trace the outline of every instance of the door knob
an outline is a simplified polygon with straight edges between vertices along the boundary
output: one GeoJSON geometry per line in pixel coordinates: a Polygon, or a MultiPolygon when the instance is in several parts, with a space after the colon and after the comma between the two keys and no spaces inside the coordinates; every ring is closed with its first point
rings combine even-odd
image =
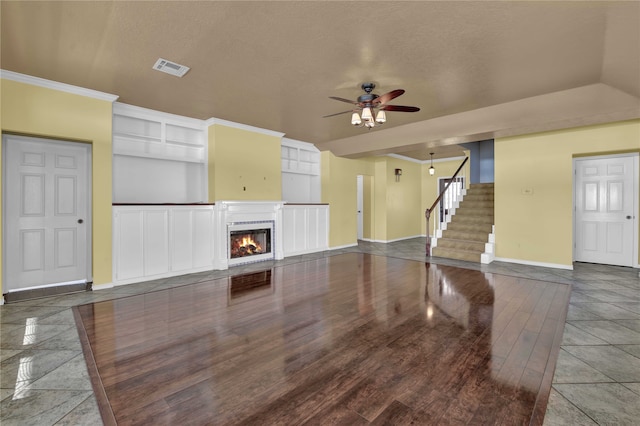
{"type": "Polygon", "coordinates": [[[631,215],[627,215],[626,218],[626,219],[630,219],[633,217],[631,215]]]}
{"type": "Polygon", "coordinates": [[[83,223],[83,219],[78,219],[77,223],[82,224],[83,223]]]}

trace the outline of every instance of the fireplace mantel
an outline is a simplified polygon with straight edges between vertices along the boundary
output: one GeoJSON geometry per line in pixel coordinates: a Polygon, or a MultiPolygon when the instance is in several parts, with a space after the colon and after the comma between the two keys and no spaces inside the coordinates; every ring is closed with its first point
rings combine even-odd
{"type": "Polygon", "coordinates": [[[229,265],[228,252],[228,226],[239,223],[246,222],[254,222],[273,221],[274,225],[274,244],[272,248],[274,252],[274,259],[279,260],[284,259],[283,238],[283,212],[284,202],[280,201],[216,201],[214,207],[215,213],[214,269],[223,270],[228,269],[229,265]]]}

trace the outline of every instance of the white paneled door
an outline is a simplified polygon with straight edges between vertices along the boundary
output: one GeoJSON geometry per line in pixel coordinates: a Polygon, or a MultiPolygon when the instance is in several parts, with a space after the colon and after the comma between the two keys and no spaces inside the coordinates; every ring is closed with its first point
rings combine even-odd
{"type": "Polygon", "coordinates": [[[81,282],[90,280],[89,258],[90,220],[90,166],[91,148],[89,144],[66,142],[9,135],[5,135],[3,139],[4,149],[4,242],[4,292],[65,283],[81,282]]]}
{"type": "Polygon", "coordinates": [[[638,185],[637,180],[637,156],[617,156],[575,159],[575,260],[580,261],[625,266],[634,266],[634,246],[637,238],[636,217],[638,213],[637,200],[638,185]]]}

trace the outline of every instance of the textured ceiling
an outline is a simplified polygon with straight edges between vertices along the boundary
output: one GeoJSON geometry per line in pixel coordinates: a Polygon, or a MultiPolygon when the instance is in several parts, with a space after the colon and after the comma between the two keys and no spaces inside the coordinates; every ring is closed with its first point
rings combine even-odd
{"type": "Polygon", "coordinates": [[[315,143],[320,148],[348,157],[395,152],[421,159],[440,146],[494,137],[640,117],[640,2],[527,1],[423,2],[260,1],[136,2],[16,2],[1,1],[1,69],[16,72],[119,95],[120,102],[201,119],[214,117],[286,133],[289,138],[315,143]],[[378,95],[401,87],[407,92],[389,103],[421,107],[418,113],[389,112],[386,125],[370,131],[351,127],[349,114],[326,118],[322,116],[348,110],[350,105],[327,98],[333,96],[354,99],[361,94],[360,83],[374,81],[378,95]],[[150,68],[160,56],[192,68],[183,79],[158,72],[150,68]]]}

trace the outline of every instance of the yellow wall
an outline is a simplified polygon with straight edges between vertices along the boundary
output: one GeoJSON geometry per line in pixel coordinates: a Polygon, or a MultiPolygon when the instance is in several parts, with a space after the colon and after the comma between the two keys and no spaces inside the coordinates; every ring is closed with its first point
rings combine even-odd
{"type": "Polygon", "coordinates": [[[321,152],[321,160],[322,202],[330,204],[330,247],[336,247],[357,244],[357,175],[364,175],[364,194],[371,194],[364,199],[365,208],[363,238],[380,241],[387,241],[420,235],[422,212],[420,211],[422,186],[421,181],[421,164],[390,157],[379,157],[354,160],[334,156],[329,152],[321,152]],[[403,169],[401,180],[396,182],[394,171],[397,168],[403,169]]]}
{"type": "Polygon", "coordinates": [[[53,138],[88,142],[92,144],[92,168],[93,274],[94,284],[104,284],[112,282],[112,225],[111,221],[112,187],[112,102],[86,97],[3,79],[0,97],[2,131],[53,138]]]}
{"type": "Polygon", "coordinates": [[[422,188],[421,181],[421,163],[403,160],[392,157],[383,157],[386,166],[381,177],[378,173],[375,177],[377,181],[386,179],[386,218],[387,222],[386,229],[386,234],[382,239],[388,241],[421,235],[421,226],[423,215],[421,211],[422,188]],[[402,175],[396,181],[395,169],[402,169],[402,175]]]}
{"type": "Polygon", "coordinates": [[[495,140],[495,224],[497,257],[571,266],[573,259],[573,156],[587,154],[598,155],[615,151],[640,151],[640,119],[623,122],[499,139],[495,140]],[[533,191],[531,195],[523,195],[524,189],[533,191]]]}
{"type": "MultiPolygon", "coordinates": [[[[321,202],[329,204],[330,212],[330,224],[329,247],[336,247],[357,244],[357,175],[372,175],[372,168],[369,160],[356,160],[337,157],[327,151],[321,153],[321,202]]],[[[373,185],[377,188],[377,183],[373,185]]]]}
{"type": "MultiPolygon", "coordinates": [[[[451,178],[462,162],[464,158],[456,158],[455,160],[447,161],[439,161],[434,163],[435,175],[429,175],[429,171],[430,163],[422,165],[421,171],[422,179],[421,228],[421,234],[427,235],[426,228],[426,219],[425,215],[426,209],[431,207],[438,195],[438,178],[451,178]]],[[[468,179],[470,175],[470,161],[467,161],[463,169],[458,176],[468,179]]],[[[433,235],[434,221],[439,220],[437,206],[430,219],[430,235],[433,235]]],[[[465,154],[469,155],[468,150],[465,154]]],[[[466,184],[470,183],[467,180],[466,184]]]]}
{"type": "Polygon", "coordinates": [[[220,200],[281,200],[282,196],[281,165],[281,152],[280,137],[231,127],[219,124],[215,124],[209,127],[209,179],[209,201],[214,202],[220,200]]]}

